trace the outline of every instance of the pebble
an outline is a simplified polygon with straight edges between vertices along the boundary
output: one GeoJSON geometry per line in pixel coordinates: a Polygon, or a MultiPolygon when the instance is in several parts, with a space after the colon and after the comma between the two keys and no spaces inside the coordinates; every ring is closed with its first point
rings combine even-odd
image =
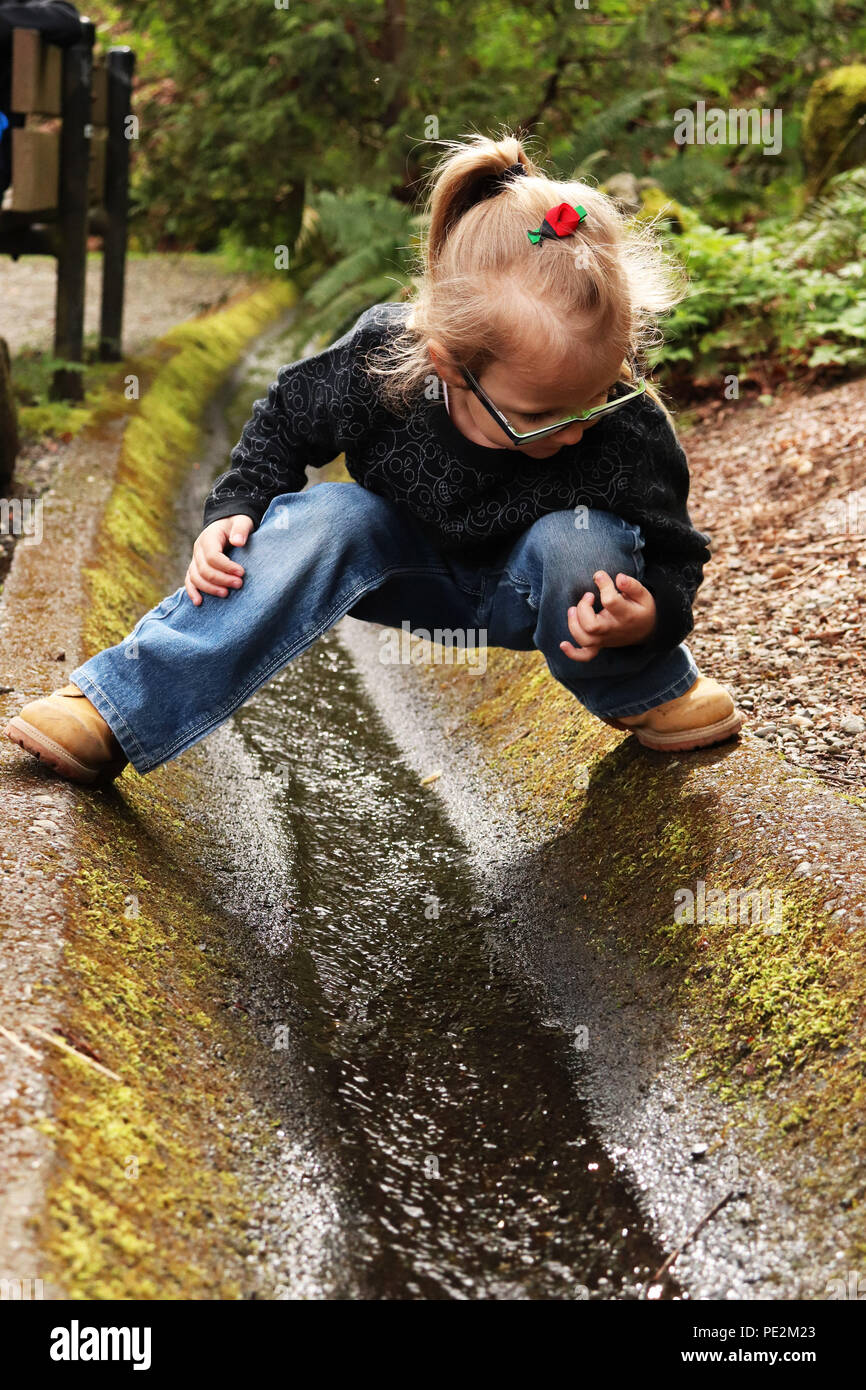
{"type": "Polygon", "coordinates": [[[755,731],[756,736],[762,738],[769,737],[776,733],[776,725],[773,723],[769,723],[758,726],[755,731]]]}
{"type": "Polygon", "coordinates": [[[866,722],[861,716],[849,716],[842,720],[839,727],[844,734],[855,735],[863,733],[866,729],[866,722]]]}
{"type": "Polygon", "coordinates": [[[809,861],[801,861],[794,869],[794,875],[800,877],[807,877],[811,875],[812,871],[812,867],[809,861]]]}

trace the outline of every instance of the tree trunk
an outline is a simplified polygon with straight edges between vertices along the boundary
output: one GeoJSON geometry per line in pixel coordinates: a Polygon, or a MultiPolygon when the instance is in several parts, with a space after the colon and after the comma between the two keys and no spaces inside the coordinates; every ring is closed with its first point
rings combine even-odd
{"type": "Polygon", "coordinates": [[[383,129],[387,132],[397,121],[405,106],[408,80],[405,64],[407,25],[406,0],[385,0],[385,21],[382,37],[382,49],[384,61],[395,70],[397,77],[397,84],[382,117],[383,129]]]}

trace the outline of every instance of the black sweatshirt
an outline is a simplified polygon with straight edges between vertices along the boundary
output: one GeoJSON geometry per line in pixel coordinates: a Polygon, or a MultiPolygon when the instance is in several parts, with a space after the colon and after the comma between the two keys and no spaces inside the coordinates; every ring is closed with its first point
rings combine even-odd
{"type": "Polygon", "coordinates": [[[419,399],[403,419],[381,403],[378,379],[364,372],[364,356],[392,336],[410,306],[387,302],[365,310],[352,329],[322,352],[281,367],[266,399],[255,400],[252,414],[230,456],[232,466],[216,480],[204,506],[204,524],[240,513],[259,523],[273,497],[304,488],[307,466],[322,467],[344,452],[347,470],[357,483],[406,509],[439,549],[483,558],[548,512],[581,506],[608,510],[641,527],[645,542],[645,584],[657,602],[657,626],[647,646],[662,651],[679,644],[693,627],[691,606],[709,556],[710,536],[694,528],[687,509],[689,477],[685,455],[663,410],[647,395],[639,396],[586,431],[582,439],[544,460],[530,459],[513,450],[488,448],[470,441],[453,424],[441,399],[419,399]]]}

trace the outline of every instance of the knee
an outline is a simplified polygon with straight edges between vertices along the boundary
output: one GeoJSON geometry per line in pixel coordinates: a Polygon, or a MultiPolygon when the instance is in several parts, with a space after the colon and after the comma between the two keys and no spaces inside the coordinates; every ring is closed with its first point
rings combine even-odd
{"type": "Polygon", "coordinates": [[[534,524],[527,537],[537,573],[541,575],[539,607],[548,603],[567,608],[589,590],[594,590],[594,574],[602,569],[613,576],[620,572],[639,577],[642,566],[643,541],[638,528],[612,513],[595,509],[579,508],[574,511],[561,511],[549,514],[534,524]]]}
{"type": "Polygon", "coordinates": [[[307,548],[313,554],[336,556],[348,554],[356,558],[373,557],[386,552],[389,538],[393,538],[397,528],[392,505],[384,499],[355,483],[321,483],[298,493],[284,494],[272,500],[254,537],[261,549],[280,546],[290,539],[294,555],[307,548]]]}

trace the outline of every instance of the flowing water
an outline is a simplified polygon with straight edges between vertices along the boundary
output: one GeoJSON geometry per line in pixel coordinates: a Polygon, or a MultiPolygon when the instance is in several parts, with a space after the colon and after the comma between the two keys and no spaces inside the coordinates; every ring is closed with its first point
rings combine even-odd
{"type": "MultiPolygon", "coordinates": [[[[543,1023],[528,985],[497,958],[495,918],[488,914],[475,874],[436,794],[404,765],[337,635],[331,632],[263,689],[234,717],[252,760],[274,787],[273,812],[289,850],[273,894],[277,940],[272,962],[300,1032],[299,1047],[326,1105],[355,1224],[352,1238],[357,1286],[370,1298],[564,1299],[637,1297],[664,1257],[648,1233],[632,1193],[606,1156],[581,1102],[581,1057],[573,1038],[543,1023]]],[[[231,444],[280,365],[299,356],[295,334],[267,341],[245,364],[226,424],[231,444]]],[[[226,466],[221,444],[210,461],[210,475],[226,466]]]]}

